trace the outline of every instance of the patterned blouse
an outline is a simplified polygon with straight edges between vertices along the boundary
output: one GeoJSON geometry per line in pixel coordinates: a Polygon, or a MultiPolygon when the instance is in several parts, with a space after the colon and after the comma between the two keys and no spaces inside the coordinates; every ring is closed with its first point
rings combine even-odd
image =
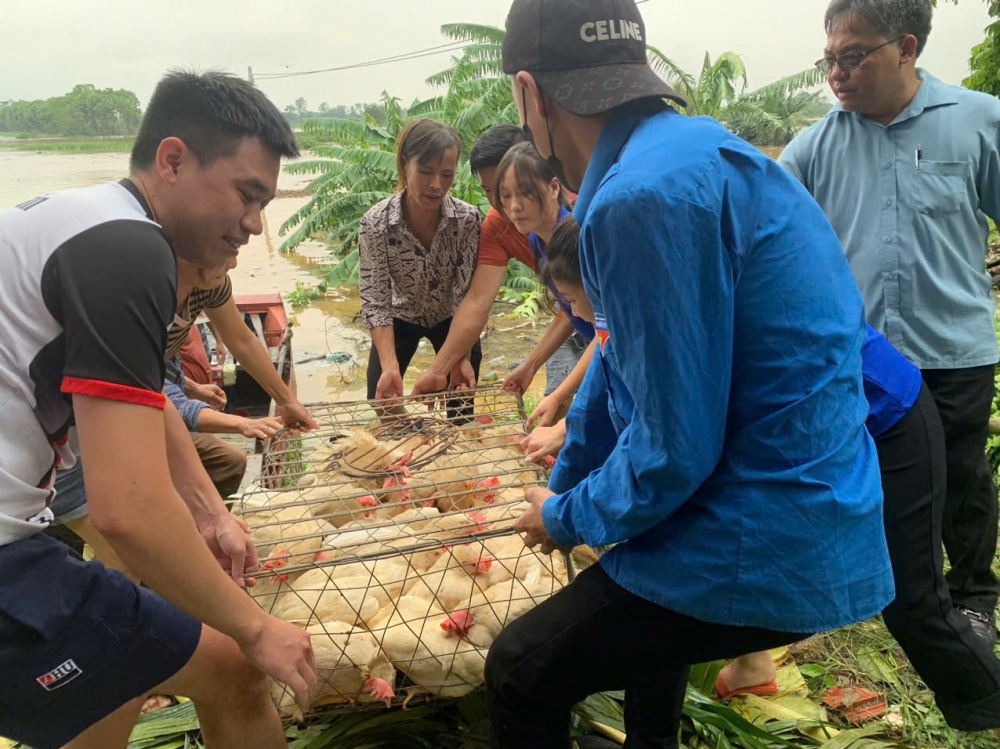
{"type": "Polygon", "coordinates": [[[395,319],[426,327],[432,327],[453,316],[469,287],[476,263],[481,216],[477,208],[449,196],[444,197],[441,222],[429,250],[424,248],[407,226],[402,216],[403,191],[382,201],[370,209],[361,220],[359,246],[359,273],[362,321],[368,329],[391,325],[395,319]]]}

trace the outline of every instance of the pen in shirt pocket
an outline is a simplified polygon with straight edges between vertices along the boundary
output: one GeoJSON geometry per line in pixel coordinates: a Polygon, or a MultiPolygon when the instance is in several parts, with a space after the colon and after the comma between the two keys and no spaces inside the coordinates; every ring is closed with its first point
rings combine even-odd
{"type": "Polygon", "coordinates": [[[918,143],[915,153],[915,168],[919,171],[922,158],[922,147],[918,143]]]}

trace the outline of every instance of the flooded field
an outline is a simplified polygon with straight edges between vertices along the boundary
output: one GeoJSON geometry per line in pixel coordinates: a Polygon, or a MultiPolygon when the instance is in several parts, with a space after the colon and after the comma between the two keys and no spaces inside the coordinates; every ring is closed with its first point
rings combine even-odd
{"type": "MultiPolygon", "coordinates": [[[[356,287],[331,290],[326,297],[298,310],[287,307],[294,326],[293,349],[299,396],[305,403],[363,399],[365,395],[365,374],[369,345],[368,333],[355,319],[361,309],[356,287]],[[347,354],[350,358],[344,362],[329,361],[330,355],[347,354]]],[[[279,196],[266,208],[264,233],[240,251],[239,265],[231,274],[236,294],[280,293],[283,297],[296,289],[296,282],[310,288],[318,284],[317,272],[332,261],[326,245],[310,241],[291,253],[279,252],[282,239],[278,233],[282,224],[306,202],[303,191],[310,178],[282,173],[279,182],[279,196]]],[[[0,210],[56,190],[83,187],[120,179],[128,173],[128,154],[67,154],[8,151],[0,148],[0,210]]],[[[544,331],[543,323],[524,326],[525,320],[493,317],[485,339],[483,372],[494,371],[501,377],[514,364],[521,361],[544,331]]],[[[408,389],[430,361],[434,352],[425,340],[410,368],[405,381],[408,389]]],[[[538,373],[531,391],[539,395],[544,387],[544,372],[538,373]]],[[[497,304],[497,313],[505,308],[497,304]]]]}

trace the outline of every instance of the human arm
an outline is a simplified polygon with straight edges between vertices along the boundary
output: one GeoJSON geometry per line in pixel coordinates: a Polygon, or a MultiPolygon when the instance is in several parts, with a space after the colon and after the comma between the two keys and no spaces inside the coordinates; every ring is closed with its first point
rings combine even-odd
{"type": "Polygon", "coordinates": [[[600,468],[612,453],[617,443],[617,431],[611,419],[608,403],[608,392],[599,355],[593,358],[564,422],[566,426],[566,440],[559,452],[558,458],[550,476],[549,489],[558,493],[567,492],[585,479],[594,471],[600,468]]]}
{"type": "Polygon", "coordinates": [[[361,221],[359,236],[359,286],[362,322],[369,331],[373,347],[378,354],[382,372],[376,391],[376,399],[402,395],[402,379],[395,351],[393,326],[392,283],[385,237],[377,239],[369,224],[371,214],[366,214],[361,221]]]}
{"type": "Polygon", "coordinates": [[[290,686],[303,703],[317,676],[309,636],[300,629],[269,616],[225,575],[204,541],[193,518],[175,488],[167,459],[169,422],[186,433],[182,422],[169,405],[166,412],[143,405],[74,394],[73,401],[84,466],[91,522],[122,559],[153,590],[190,615],[234,639],[252,664],[277,680],[290,686]]]}
{"type": "MultiPolygon", "coordinates": [[[[187,397],[185,390],[190,380],[179,374],[184,387],[167,379],[164,384],[164,393],[179,413],[188,431],[193,432],[224,434],[240,434],[251,439],[265,439],[271,437],[284,427],[284,422],[276,417],[253,419],[220,412],[209,408],[207,404],[187,397]]],[[[170,368],[168,364],[168,378],[170,368]]]]}
{"type": "MultiPolygon", "coordinates": [[[[158,227],[146,221],[115,221],[100,226],[62,245],[47,261],[42,276],[42,293],[46,306],[64,329],[65,363],[61,391],[73,399],[75,422],[84,464],[91,520],[127,565],[159,593],[185,611],[234,638],[252,663],[269,675],[291,686],[304,704],[310,684],[315,681],[315,668],[308,637],[267,616],[226,576],[199,535],[192,516],[172,484],[167,455],[163,352],[166,346],[166,332],[176,308],[175,256],[158,227]]],[[[174,427],[186,432],[178,415],[173,411],[174,427]]]]}
{"type": "Polygon", "coordinates": [[[214,384],[204,384],[192,382],[191,380],[185,379],[184,392],[187,398],[199,401],[206,404],[212,408],[220,411],[224,409],[227,402],[227,398],[225,393],[221,388],[214,384]]]}
{"type": "MultiPolygon", "coordinates": [[[[206,402],[187,397],[186,388],[168,380],[164,381],[163,393],[173,405],[181,417],[188,431],[193,432],[200,431],[199,425],[200,413],[212,410],[206,402]]],[[[187,383],[186,377],[183,382],[187,383]]]]}
{"type": "Polygon", "coordinates": [[[527,426],[532,427],[537,420],[537,427],[547,427],[551,425],[555,416],[559,409],[579,388],[582,383],[593,357],[597,342],[596,336],[591,342],[573,369],[562,383],[549,395],[543,398],[527,420],[527,426]]]}
{"type": "MultiPolygon", "coordinates": [[[[172,403],[168,399],[164,411],[167,455],[172,482],[176,490],[188,508],[200,532],[221,566],[230,573],[237,584],[245,585],[244,574],[255,570],[259,564],[247,524],[230,513],[202,464],[187,427],[172,403]]],[[[205,413],[213,413],[206,408],[205,413]]]]}
{"type": "Polygon", "coordinates": [[[984,213],[995,222],[1000,221],[1000,103],[993,99],[989,104],[991,114],[987,119],[988,125],[985,129],[989,136],[981,138],[982,151],[979,161],[979,171],[977,175],[977,189],[981,207],[984,213]]]}
{"type": "Polygon", "coordinates": [[[807,180],[808,168],[808,153],[813,136],[804,132],[797,137],[783,150],[778,159],[779,165],[797,181],[811,191],[807,180]]]}
{"type": "MultiPolygon", "coordinates": [[[[732,372],[734,268],[720,228],[724,220],[732,222],[730,241],[738,241],[738,215],[721,218],[713,211],[689,200],[669,197],[648,187],[620,187],[599,204],[593,204],[582,231],[581,254],[586,291],[607,321],[609,338],[591,368],[606,367],[624,392],[611,392],[620,410],[632,418],[621,422],[616,446],[602,466],[574,486],[560,485],[560,470],[569,445],[561,453],[550,487],[564,493],[547,501],[542,511],[545,527],[559,546],[612,544],[634,538],[666,519],[687,501],[712,472],[722,456],[732,372]],[[629,245],[633,253],[629,266],[613,260],[621,241],[620,226],[630,226],[629,245]]],[[[573,423],[569,424],[569,439],[573,440],[573,423]]]]}
{"type": "Polygon", "coordinates": [[[506,276],[506,266],[480,265],[475,270],[468,292],[459,306],[452,321],[446,341],[436,355],[425,372],[417,381],[411,394],[415,395],[442,391],[447,388],[449,373],[467,357],[484,329],[494,302],[506,276]]]}
{"type": "Polygon", "coordinates": [[[506,377],[502,385],[503,390],[522,393],[526,392],[537,372],[573,332],[573,327],[568,317],[560,311],[555,316],[542,338],[522,363],[506,377]]]}
{"type": "Polygon", "coordinates": [[[219,307],[208,307],[205,312],[236,360],[240,362],[246,372],[257,381],[272,398],[276,405],[276,415],[281,418],[286,428],[315,429],[319,427],[278,375],[269,353],[263,344],[245,323],[231,295],[228,300],[219,307]]]}
{"type": "Polygon", "coordinates": [[[222,413],[209,409],[205,409],[200,413],[198,425],[198,432],[209,434],[238,434],[251,439],[267,439],[274,436],[278,432],[285,428],[285,424],[279,417],[271,417],[251,418],[222,413]]]}
{"type": "Polygon", "coordinates": [[[403,396],[403,383],[394,343],[394,329],[392,325],[371,328],[370,332],[372,343],[378,354],[382,372],[377,384],[375,398],[378,400],[403,396]]]}
{"type": "Polygon", "coordinates": [[[562,419],[552,426],[537,427],[521,440],[520,446],[526,457],[533,462],[537,462],[547,457],[556,457],[566,442],[567,431],[566,420],[562,419]]]}
{"type": "Polygon", "coordinates": [[[225,345],[219,333],[212,322],[208,321],[208,327],[215,341],[215,353],[219,366],[222,366],[225,362],[227,350],[225,345]]]}

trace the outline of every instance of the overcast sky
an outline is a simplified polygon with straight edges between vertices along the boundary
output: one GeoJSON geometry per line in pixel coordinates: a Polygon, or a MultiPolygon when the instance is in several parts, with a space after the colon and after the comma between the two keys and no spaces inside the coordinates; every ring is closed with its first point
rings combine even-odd
{"type": "MultiPolygon", "coordinates": [[[[311,70],[355,63],[422,49],[445,43],[438,27],[449,22],[473,22],[502,26],[511,0],[283,0],[0,0],[0,100],[45,98],[66,93],[77,83],[134,90],[144,106],[159,76],[171,66],[226,69],[244,76],[251,65],[256,73],[311,70]]],[[[649,0],[640,7],[646,23],[648,40],[689,70],[696,73],[706,50],[714,56],[728,50],[744,55],[752,88],[805,68],[821,55],[825,39],[821,22],[826,0],[649,0]]],[[[303,95],[313,110],[324,100],[331,105],[376,100],[384,89],[407,103],[432,92],[423,82],[427,76],[448,66],[448,53],[400,63],[272,81],[258,80],[258,84],[281,108],[303,95]]],[[[960,5],[939,7],[922,65],[947,82],[959,83],[966,74],[970,47],[980,42],[989,21],[983,0],[960,0],[960,5]]]]}

